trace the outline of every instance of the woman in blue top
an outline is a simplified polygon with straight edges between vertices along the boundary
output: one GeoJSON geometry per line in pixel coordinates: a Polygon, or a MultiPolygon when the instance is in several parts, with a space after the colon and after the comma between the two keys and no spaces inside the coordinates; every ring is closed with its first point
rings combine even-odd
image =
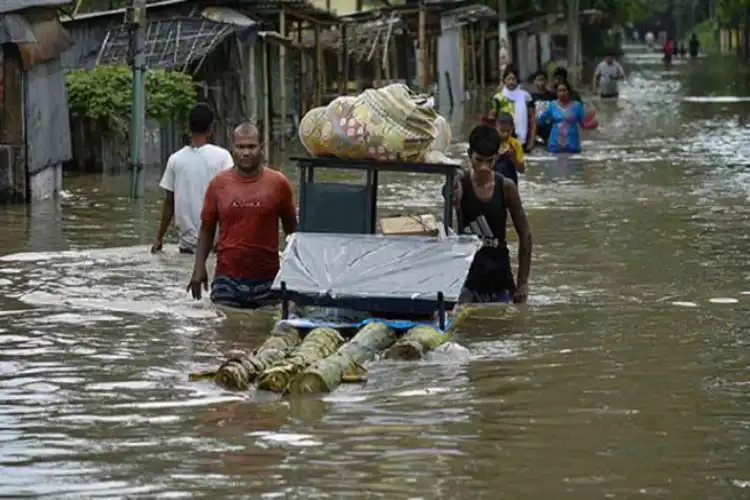
{"type": "Polygon", "coordinates": [[[581,127],[584,123],[585,115],[583,104],[572,99],[573,92],[568,82],[562,81],[556,84],[557,101],[551,102],[548,106],[538,117],[539,122],[551,125],[551,130],[548,142],[548,151],[552,153],[581,153],[581,127]]]}

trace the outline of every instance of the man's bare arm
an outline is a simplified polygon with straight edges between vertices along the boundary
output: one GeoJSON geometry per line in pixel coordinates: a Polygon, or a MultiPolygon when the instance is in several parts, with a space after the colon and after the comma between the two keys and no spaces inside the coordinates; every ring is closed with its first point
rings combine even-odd
{"type": "Polygon", "coordinates": [[[516,185],[508,179],[504,179],[503,188],[506,206],[511,216],[519,240],[517,285],[527,285],[530,273],[530,267],[532,251],[532,236],[530,228],[516,185]]]}
{"type": "Polygon", "coordinates": [[[289,235],[297,231],[299,227],[298,220],[296,215],[288,215],[281,218],[282,225],[285,235],[289,235]]]}
{"type": "Polygon", "coordinates": [[[174,215],[174,192],[165,189],[165,195],[163,203],[160,223],[157,235],[157,240],[162,240],[168,230],[174,215]]]}
{"type": "Polygon", "coordinates": [[[195,270],[204,269],[209,255],[213,247],[217,225],[217,221],[202,221],[199,232],[199,236],[195,254],[195,270]]]}

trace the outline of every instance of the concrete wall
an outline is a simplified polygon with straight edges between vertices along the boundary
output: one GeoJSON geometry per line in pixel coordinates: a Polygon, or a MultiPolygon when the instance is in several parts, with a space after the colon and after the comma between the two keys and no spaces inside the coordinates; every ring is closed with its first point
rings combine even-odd
{"type": "Polygon", "coordinates": [[[466,99],[463,65],[463,53],[461,39],[461,25],[457,22],[455,16],[441,16],[441,34],[438,40],[437,57],[437,73],[436,78],[438,85],[437,105],[441,111],[450,107],[452,94],[454,106],[457,106],[466,99]]]}

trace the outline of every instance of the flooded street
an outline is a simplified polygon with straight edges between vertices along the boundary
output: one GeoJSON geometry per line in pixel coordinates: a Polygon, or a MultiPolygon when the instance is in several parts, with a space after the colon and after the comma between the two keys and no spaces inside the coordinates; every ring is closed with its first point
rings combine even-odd
{"type": "MultiPolygon", "coordinates": [[[[511,319],[476,318],[458,340],[472,351],[471,360],[373,365],[366,387],[347,386],[324,398],[290,404],[254,394],[228,393],[208,383],[187,383],[187,372],[216,367],[227,349],[257,344],[271,325],[268,316],[226,312],[192,300],[184,293],[193,261],[172,247],[162,256],[147,253],[159,218],[158,174],[152,177],[147,200],[134,206],[128,200],[126,178],[67,176],[60,206],[18,207],[0,211],[0,373],[0,496],[66,498],[174,498],[601,499],[605,498],[748,499],[750,493],[750,102],[715,96],[750,96],[748,73],[740,73],[736,61],[677,62],[667,73],[656,55],[640,55],[627,62],[631,75],[619,102],[598,103],[600,129],[586,134],[582,156],[564,160],[537,151],[520,183],[535,239],[529,305],[511,319]]],[[[381,188],[389,212],[438,210],[438,179],[390,174],[381,188]]],[[[296,180],[291,164],[285,171],[296,180]]]]}

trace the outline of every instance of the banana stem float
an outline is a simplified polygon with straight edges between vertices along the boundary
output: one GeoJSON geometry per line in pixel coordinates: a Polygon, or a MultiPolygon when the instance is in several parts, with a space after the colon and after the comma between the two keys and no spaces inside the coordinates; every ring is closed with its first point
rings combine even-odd
{"type": "Polygon", "coordinates": [[[395,332],[383,323],[374,322],[366,325],[348,342],[341,347],[334,355],[316,362],[307,368],[294,379],[288,391],[292,394],[331,392],[346,379],[350,380],[363,378],[364,365],[375,358],[377,354],[386,349],[394,343],[396,336],[395,332]]]}
{"type": "Polygon", "coordinates": [[[426,353],[436,348],[448,340],[449,335],[432,326],[426,325],[419,325],[412,328],[389,349],[384,353],[384,358],[395,360],[418,360],[423,358],[426,353]]]}
{"type": "Polygon", "coordinates": [[[239,390],[247,390],[252,382],[266,369],[288,356],[300,343],[301,339],[298,330],[286,324],[276,324],[270,335],[261,346],[248,356],[233,357],[225,361],[212,376],[216,383],[228,389],[239,390]]]}
{"type": "Polygon", "coordinates": [[[293,351],[289,357],[278,362],[273,366],[265,370],[257,379],[257,389],[279,393],[284,393],[293,379],[303,370],[312,364],[333,354],[345,340],[336,329],[328,328],[315,328],[307,334],[299,346],[293,351]]]}

